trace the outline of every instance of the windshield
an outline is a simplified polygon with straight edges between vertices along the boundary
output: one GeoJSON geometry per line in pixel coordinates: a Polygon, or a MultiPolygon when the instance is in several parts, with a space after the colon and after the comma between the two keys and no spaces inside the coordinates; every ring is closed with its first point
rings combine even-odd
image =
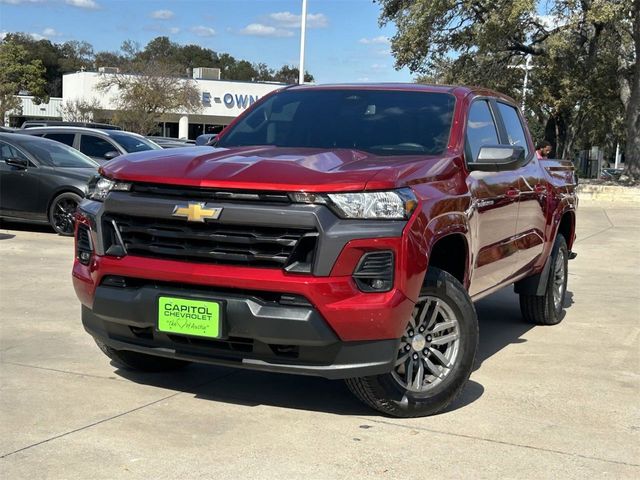
{"type": "Polygon", "coordinates": [[[154,143],[142,137],[118,133],[114,133],[110,131],[109,136],[124,148],[129,153],[151,150],[159,150],[162,148],[154,143]]]}
{"type": "Polygon", "coordinates": [[[449,136],[455,100],[450,94],[425,92],[366,90],[311,90],[285,91],[270,97],[230,129],[216,145],[222,147],[268,145],[283,147],[302,147],[332,149],[341,148],[358,149],[381,155],[439,154],[445,150],[449,136]]]}
{"type": "Polygon", "coordinates": [[[39,161],[49,166],[64,168],[96,168],[99,164],[77,150],[55,141],[34,141],[32,142],[24,142],[20,145],[35,157],[39,161]]]}

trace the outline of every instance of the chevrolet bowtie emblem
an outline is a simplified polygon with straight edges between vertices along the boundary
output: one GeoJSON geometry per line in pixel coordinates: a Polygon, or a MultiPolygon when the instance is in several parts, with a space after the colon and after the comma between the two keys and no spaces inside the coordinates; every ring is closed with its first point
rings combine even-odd
{"type": "Polygon", "coordinates": [[[221,207],[206,208],[206,203],[190,203],[186,206],[175,205],[172,215],[178,217],[182,217],[192,222],[200,222],[204,223],[205,219],[211,219],[215,220],[218,219],[222,211],[221,207]]]}

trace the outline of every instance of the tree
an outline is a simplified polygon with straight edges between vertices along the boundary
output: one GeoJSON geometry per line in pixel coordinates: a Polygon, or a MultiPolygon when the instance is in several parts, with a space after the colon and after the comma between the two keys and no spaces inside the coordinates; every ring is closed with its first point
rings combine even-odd
{"type": "Polygon", "coordinates": [[[61,116],[65,121],[80,122],[90,122],[95,121],[99,111],[102,109],[100,101],[96,99],[89,100],[79,99],[75,99],[73,100],[68,100],[60,107],[59,112],[61,116]]]}
{"type": "Polygon", "coordinates": [[[523,70],[512,67],[523,66],[527,55],[531,57],[533,66],[530,85],[531,94],[526,113],[535,131],[542,132],[554,142],[560,155],[571,159],[576,148],[588,148],[596,141],[611,145],[615,143],[614,132],[627,139],[627,161],[633,164],[638,152],[638,108],[631,91],[637,91],[637,49],[632,52],[633,38],[630,32],[637,31],[638,0],[477,0],[471,1],[447,0],[378,0],[382,8],[381,23],[394,22],[398,29],[390,44],[398,67],[406,66],[413,72],[448,83],[479,84],[502,91],[521,101],[523,70]],[[620,81],[629,83],[628,105],[620,101],[620,81]],[[537,12],[544,8],[548,14],[543,16],[537,12]],[[636,6],[631,14],[631,2],[636,6]]]}
{"type": "Polygon", "coordinates": [[[114,115],[114,121],[129,130],[145,135],[153,132],[160,118],[167,113],[178,113],[182,112],[197,113],[202,109],[199,93],[194,81],[182,75],[181,67],[154,59],[146,60],[135,51],[135,45],[128,43],[124,43],[123,48],[128,65],[125,71],[117,74],[104,74],[97,87],[103,93],[115,93],[118,110],[114,115]]]}
{"type": "Polygon", "coordinates": [[[626,59],[622,51],[620,62],[621,70],[629,72],[621,75],[620,86],[621,99],[625,107],[625,125],[627,133],[627,139],[625,152],[626,164],[626,174],[636,180],[640,179],[640,0],[634,0],[632,12],[632,27],[629,32],[633,39],[632,53],[626,59]]]}
{"type": "MultiPolygon", "coordinates": [[[[296,67],[285,65],[279,70],[275,73],[274,78],[275,81],[291,84],[295,84],[298,83],[299,77],[299,69],[296,67]]],[[[314,78],[312,75],[305,71],[304,80],[306,82],[313,82],[314,78]]]]}
{"type": "Polygon", "coordinates": [[[48,102],[48,97],[44,89],[46,82],[44,76],[45,72],[42,63],[38,60],[27,61],[27,51],[20,45],[9,40],[0,41],[0,121],[3,125],[6,113],[12,110],[21,110],[21,101],[16,95],[22,91],[34,96],[35,103],[48,102]]]}

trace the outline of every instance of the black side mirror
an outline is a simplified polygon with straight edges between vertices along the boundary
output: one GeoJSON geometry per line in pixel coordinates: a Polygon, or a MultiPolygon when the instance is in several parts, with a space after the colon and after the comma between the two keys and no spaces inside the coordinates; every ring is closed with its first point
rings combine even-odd
{"type": "Polygon", "coordinates": [[[16,167],[20,169],[27,169],[29,163],[27,159],[17,158],[5,158],[5,163],[10,166],[16,167]]]}
{"type": "Polygon", "coordinates": [[[469,162],[468,166],[470,170],[487,171],[498,171],[513,170],[522,166],[526,161],[524,148],[520,146],[498,145],[492,146],[483,146],[480,150],[476,162],[469,162]]]}
{"type": "Polygon", "coordinates": [[[110,160],[120,155],[120,153],[116,151],[110,151],[106,153],[105,153],[103,157],[107,160],[110,160]]]}

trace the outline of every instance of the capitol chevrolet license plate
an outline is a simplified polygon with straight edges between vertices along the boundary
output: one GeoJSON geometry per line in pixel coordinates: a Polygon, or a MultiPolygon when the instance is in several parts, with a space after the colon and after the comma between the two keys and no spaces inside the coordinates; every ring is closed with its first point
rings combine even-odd
{"type": "Polygon", "coordinates": [[[218,338],[221,336],[220,319],[221,305],[217,302],[170,297],[164,296],[158,297],[158,330],[162,332],[201,337],[214,338],[218,338]]]}

